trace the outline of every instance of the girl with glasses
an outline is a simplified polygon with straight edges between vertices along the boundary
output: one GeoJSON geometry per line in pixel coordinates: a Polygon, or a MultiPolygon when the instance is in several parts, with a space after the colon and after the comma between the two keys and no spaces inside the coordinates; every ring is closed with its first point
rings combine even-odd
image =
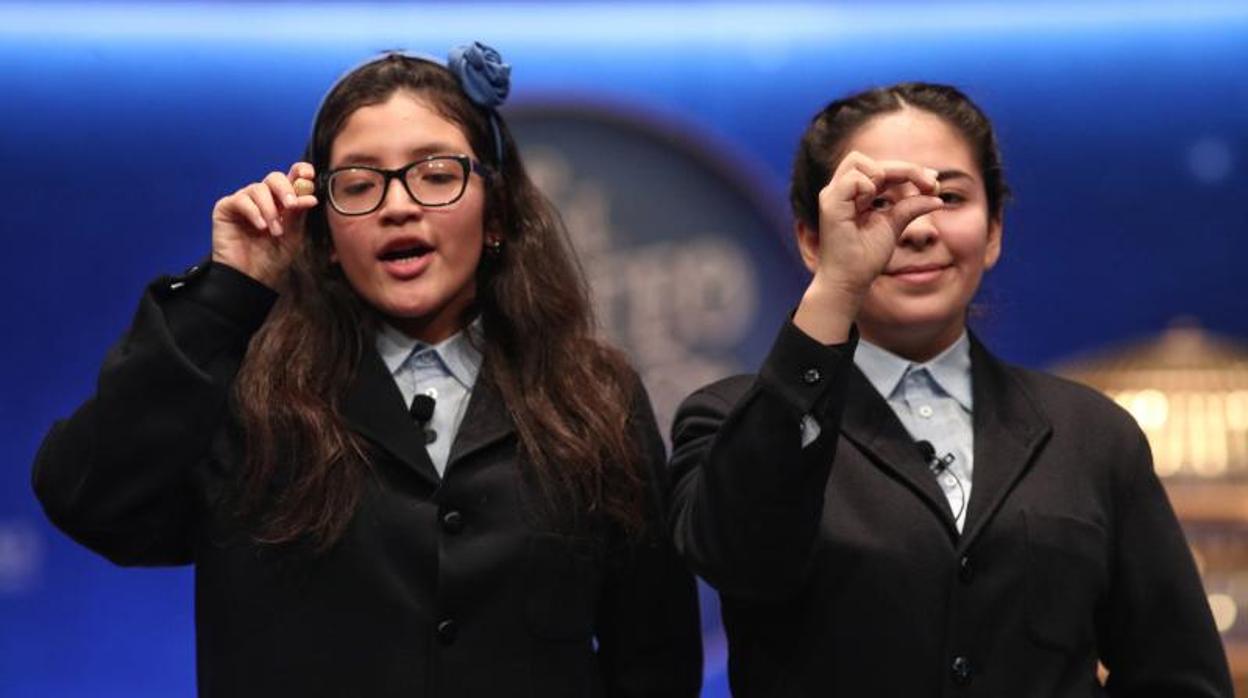
{"type": "Polygon", "coordinates": [[[701,669],[695,588],[666,537],[664,451],[644,389],[621,355],[594,337],[587,292],[555,213],[527,177],[514,142],[497,110],[508,91],[508,68],[493,50],[478,44],[454,52],[449,66],[393,53],[368,63],[339,80],[321,104],[304,160],[222,198],[213,209],[211,262],[150,285],[131,328],[102,366],[98,391],[71,417],[54,425],[37,456],[33,483],[50,518],[73,538],[121,565],[196,565],[198,681],[203,696],[695,696],[701,669]]]}
{"type": "Polygon", "coordinates": [[[1231,697],[1227,665],[1193,560],[1153,468],[1145,436],[1127,413],[1093,390],[1000,361],[966,328],[967,311],[983,276],[1002,256],[1006,186],[993,128],[986,115],[959,90],[941,85],[905,83],[837,99],[816,115],[799,145],[790,188],[798,245],[812,279],[757,375],[726,379],[692,394],[677,413],[673,435],[674,529],[677,546],[697,571],[719,590],[730,655],[730,681],[736,698],[818,696],[1073,698],[1103,696],[1231,697]],[[1098,678],[1098,661],[1108,672],[1105,683],[1098,678]]]}

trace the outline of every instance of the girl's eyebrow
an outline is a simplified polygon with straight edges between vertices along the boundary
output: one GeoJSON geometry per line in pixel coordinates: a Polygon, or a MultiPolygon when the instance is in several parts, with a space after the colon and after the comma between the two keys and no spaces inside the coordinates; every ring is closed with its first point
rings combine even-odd
{"type": "MultiPolygon", "coordinates": [[[[422,159],[431,155],[451,153],[457,153],[462,149],[443,143],[431,143],[408,151],[409,162],[422,159]]],[[[382,160],[370,154],[349,152],[340,159],[337,167],[349,165],[359,165],[378,166],[382,160]]]]}
{"type": "Polygon", "coordinates": [[[943,182],[950,179],[962,178],[973,179],[972,175],[963,171],[955,169],[943,170],[938,173],[937,178],[937,182],[943,182]]]}

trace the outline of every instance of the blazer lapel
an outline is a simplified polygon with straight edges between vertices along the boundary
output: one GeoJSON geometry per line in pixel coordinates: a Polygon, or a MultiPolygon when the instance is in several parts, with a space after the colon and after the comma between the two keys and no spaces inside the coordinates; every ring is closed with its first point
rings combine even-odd
{"type": "Polygon", "coordinates": [[[972,385],[974,404],[974,459],[973,486],[960,546],[963,550],[971,544],[999,508],[1004,499],[1029,467],[1051,431],[1051,426],[1020,383],[972,335],[971,342],[972,385]]]}
{"type": "Polygon", "coordinates": [[[357,373],[344,402],[344,411],[347,422],[355,430],[386,450],[436,488],[441,480],[425,448],[424,435],[412,420],[399,389],[382,360],[374,349],[367,347],[357,369],[357,373]]]}
{"type": "Polygon", "coordinates": [[[515,426],[497,387],[489,378],[484,365],[471,393],[464,417],[451,448],[448,460],[447,471],[458,461],[506,437],[515,431],[515,426]]]}
{"type": "Polygon", "coordinates": [[[845,412],[842,421],[842,433],[853,442],[879,466],[894,475],[916,493],[939,519],[953,538],[957,538],[957,530],[948,501],[923,459],[918,446],[889,406],[855,365],[850,375],[845,412]]]}

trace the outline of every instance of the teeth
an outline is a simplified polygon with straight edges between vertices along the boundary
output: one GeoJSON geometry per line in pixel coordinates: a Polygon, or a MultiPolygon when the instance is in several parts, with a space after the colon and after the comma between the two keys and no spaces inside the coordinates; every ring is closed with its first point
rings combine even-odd
{"type": "Polygon", "coordinates": [[[409,248],[394,250],[385,253],[381,255],[381,259],[386,260],[396,260],[422,256],[428,252],[429,248],[419,246],[409,248]]]}

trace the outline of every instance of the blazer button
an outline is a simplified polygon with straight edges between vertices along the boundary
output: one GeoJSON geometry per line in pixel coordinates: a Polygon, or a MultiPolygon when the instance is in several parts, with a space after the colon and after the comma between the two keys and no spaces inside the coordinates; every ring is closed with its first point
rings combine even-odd
{"type": "Polygon", "coordinates": [[[441,521],[443,530],[449,534],[458,534],[463,530],[464,526],[463,515],[457,510],[448,510],[442,516],[441,521]]]}
{"type": "Polygon", "coordinates": [[[951,665],[951,672],[954,683],[960,686],[967,686],[971,681],[973,672],[969,659],[964,656],[956,656],[951,665]]]}
{"type": "Polygon", "coordinates": [[[822,375],[820,371],[816,368],[809,368],[803,372],[802,381],[808,385],[813,385],[821,381],[822,375]]]}
{"type": "Polygon", "coordinates": [[[439,641],[445,645],[449,645],[453,643],[457,636],[457,626],[454,620],[448,619],[444,619],[437,624],[436,629],[436,633],[439,641]]]}
{"type": "Polygon", "coordinates": [[[968,556],[963,556],[959,562],[958,576],[961,582],[965,584],[970,584],[974,577],[974,568],[970,559],[968,556]]]}

